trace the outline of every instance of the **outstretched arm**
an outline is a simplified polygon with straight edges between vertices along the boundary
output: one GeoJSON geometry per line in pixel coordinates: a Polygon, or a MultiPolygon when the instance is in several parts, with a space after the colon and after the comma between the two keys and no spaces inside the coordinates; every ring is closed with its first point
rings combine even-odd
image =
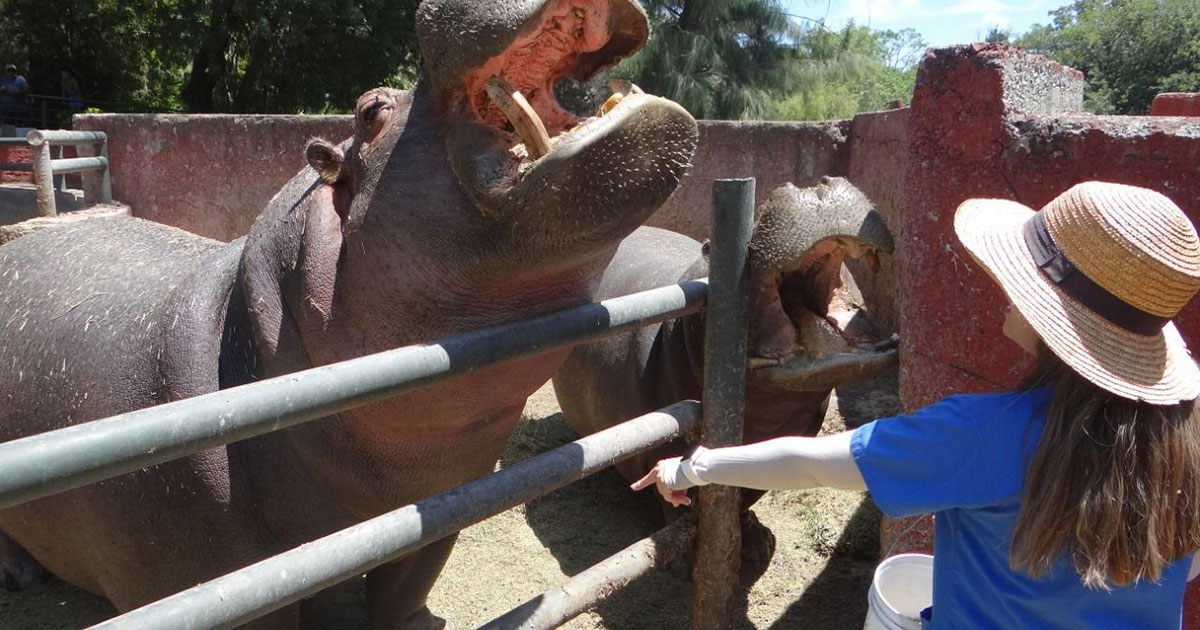
{"type": "Polygon", "coordinates": [[[700,447],[687,459],[676,457],[659,461],[649,473],[630,486],[637,491],[655,484],[663,498],[673,505],[689,505],[690,501],[685,492],[686,488],[713,483],[765,490],[798,489],[825,487],[849,490],[866,490],[866,485],[851,454],[850,443],[853,432],[847,431],[838,434],[813,438],[801,437],[785,437],[743,446],[712,449],[700,447]]]}

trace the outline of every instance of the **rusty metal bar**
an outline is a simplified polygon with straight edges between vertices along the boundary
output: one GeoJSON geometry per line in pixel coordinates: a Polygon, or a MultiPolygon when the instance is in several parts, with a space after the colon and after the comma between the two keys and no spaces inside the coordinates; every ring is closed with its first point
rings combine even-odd
{"type": "Polygon", "coordinates": [[[44,144],[63,145],[75,145],[87,143],[106,143],[107,137],[106,132],[96,131],[43,130],[30,130],[26,136],[26,140],[30,146],[40,146],[44,144]]]}
{"type": "Polygon", "coordinates": [[[656,322],[698,312],[705,303],[707,285],[705,280],[695,280],[547,314],[539,317],[468,332],[417,345],[400,348],[35,435],[0,444],[0,510],[15,505],[188,455],[205,449],[268,433],[424,387],[510,359],[535,355],[558,347],[589,341],[656,322]]]}
{"type": "Polygon", "coordinates": [[[193,630],[234,627],[288,605],[454,533],[466,527],[611,466],[615,462],[676,438],[694,427],[700,415],[700,404],[694,401],[683,401],[568,444],[493,474],[388,513],[96,625],[92,630],[193,630]]]}
{"type": "Polygon", "coordinates": [[[566,582],[528,601],[509,612],[481,626],[478,630],[546,630],[557,627],[591,608],[645,574],[663,567],[692,547],[696,531],[695,517],[690,513],[648,537],[641,540],[571,578],[566,582]]]}
{"type": "MultiPolygon", "coordinates": [[[[710,299],[706,315],[704,382],[704,410],[700,442],[707,446],[726,446],[741,443],[745,400],[749,268],[748,248],[753,226],[755,180],[751,179],[717,180],[713,187],[713,208],[710,256],[710,299]]],[[[698,505],[699,521],[696,560],[693,570],[695,596],[692,627],[697,630],[725,630],[732,627],[732,615],[738,583],[740,552],[739,492],[735,487],[715,485],[700,487],[698,505]]]]}
{"type": "MultiPolygon", "coordinates": [[[[79,157],[75,158],[51,159],[51,168],[52,174],[60,174],[91,171],[105,170],[108,166],[108,160],[104,157],[79,157]]],[[[47,150],[50,147],[46,145],[47,150]]]]}

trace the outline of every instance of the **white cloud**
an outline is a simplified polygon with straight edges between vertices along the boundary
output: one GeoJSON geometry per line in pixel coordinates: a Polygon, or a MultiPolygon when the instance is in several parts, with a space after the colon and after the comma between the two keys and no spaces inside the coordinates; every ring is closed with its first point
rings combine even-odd
{"type": "Polygon", "coordinates": [[[1009,28],[1011,21],[1007,16],[999,12],[987,12],[979,21],[979,25],[986,30],[990,30],[993,26],[1000,30],[1005,30],[1009,28]]]}

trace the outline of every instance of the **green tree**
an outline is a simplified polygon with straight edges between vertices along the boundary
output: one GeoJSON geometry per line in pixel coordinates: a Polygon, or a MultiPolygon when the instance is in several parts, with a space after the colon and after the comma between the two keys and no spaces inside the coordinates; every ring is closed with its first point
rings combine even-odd
{"type": "Polygon", "coordinates": [[[52,0],[0,0],[0,26],[9,37],[0,42],[0,54],[26,69],[33,94],[59,94],[59,70],[64,66],[75,68],[87,101],[106,101],[124,109],[147,111],[175,110],[249,112],[286,112],[348,110],[360,92],[379,84],[410,84],[419,65],[413,16],[418,0],[52,0]]]}
{"type": "Polygon", "coordinates": [[[928,44],[913,30],[896,31],[872,31],[868,28],[851,24],[839,31],[815,29],[806,32],[798,43],[797,50],[801,59],[797,62],[799,81],[790,94],[775,105],[774,118],[793,120],[818,120],[848,118],[858,112],[885,109],[892,100],[910,100],[915,79],[916,65],[928,44]]]}
{"type": "Polygon", "coordinates": [[[622,64],[610,74],[628,78],[649,92],[675,100],[698,118],[739,119],[763,118],[770,113],[773,101],[790,91],[798,78],[795,64],[796,54],[793,43],[803,32],[789,20],[777,0],[643,0],[652,23],[652,36],[644,50],[622,64]]]}
{"type": "Polygon", "coordinates": [[[1170,91],[1200,91],[1200,3],[1195,0],[1078,0],[1051,13],[1052,24],[1037,25],[1016,41],[1017,45],[1081,70],[1087,78],[1084,107],[1098,113],[1145,114],[1156,93],[1170,91]]]}
{"type": "Polygon", "coordinates": [[[363,90],[381,83],[411,85],[419,62],[413,25],[417,0],[209,0],[192,49],[191,70],[180,97],[192,111],[322,111],[347,108],[363,90]]]}

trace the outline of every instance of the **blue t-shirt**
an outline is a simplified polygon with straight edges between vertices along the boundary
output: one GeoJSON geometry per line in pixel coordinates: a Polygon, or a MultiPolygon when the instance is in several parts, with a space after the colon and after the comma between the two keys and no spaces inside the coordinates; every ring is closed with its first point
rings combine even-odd
{"type": "Polygon", "coordinates": [[[952,396],[908,416],[877,420],[856,429],[850,449],[874,501],[886,515],[897,518],[935,512],[933,608],[934,630],[1045,628],[1176,630],[1181,627],[1182,605],[1191,556],[1173,562],[1164,571],[1161,581],[1103,590],[1087,589],[1065,553],[1047,574],[1037,579],[1009,568],[1011,538],[1019,508],[1026,469],[1041,435],[1050,389],[1001,394],[952,396]]]}
{"type": "Polygon", "coordinates": [[[24,92],[27,88],[27,83],[23,76],[18,75],[10,79],[6,74],[0,74],[0,87],[8,87],[11,91],[6,91],[0,92],[0,107],[6,110],[21,106],[25,103],[25,97],[24,92]]]}

